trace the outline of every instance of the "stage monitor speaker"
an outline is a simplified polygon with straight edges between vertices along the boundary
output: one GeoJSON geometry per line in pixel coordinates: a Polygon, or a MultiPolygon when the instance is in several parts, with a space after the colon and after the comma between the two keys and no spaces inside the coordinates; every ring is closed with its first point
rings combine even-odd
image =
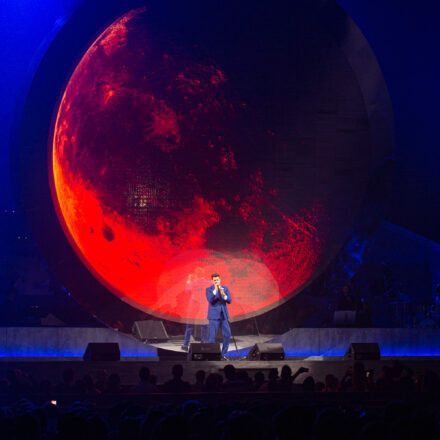
{"type": "Polygon", "coordinates": [[[345,358],[355,360],[380,360],[381,355],[378,343],[351,343],[348,348],[345,354],[345,358]]]}
{"type": "Polygon", "coordinates": [[[152,320],[146,320],[144,321],[135,321],[132,327],[132,334],[138,339],[148,342],[165,342],[169,340],[169,337],[162,321],[152,320]]]}
{"type": "Polygon", "coordinates": [[[201,361],[210,360],[210,361],[221,360],[221,352],[220,343],[214,342],[216,343],[191,343],[188,354],[188,359],[193,360],[201,361]]]}
{"type": "Polygon", "coordinates": [[[87,347],[83,356],[83,359],[89,361],[120,361],[120,353],[119,344],[117,343],[97,342],[99,343],[88,343],[87,347]]]}
{"type": "Polygon", "coordinates": [[[285,360],[285,353],[283,347],[281,343],[258,343],[253,346],[249,352],[246,357],[247,360],[285,360]]]}

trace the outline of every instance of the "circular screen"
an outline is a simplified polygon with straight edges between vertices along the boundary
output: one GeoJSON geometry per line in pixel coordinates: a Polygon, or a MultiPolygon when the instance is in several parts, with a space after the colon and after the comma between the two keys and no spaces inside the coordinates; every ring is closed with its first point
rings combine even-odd
{"type": "Polygon", "coordinates": [[[50,145],[52,196],[66,236],[86,267],[111,293],[139,310],[174,321],[203,322],[208,311],[205,290],[211,283],[211,273],[219,273],[223,284],[229,287],[233,299],[229,309],[232,320],[239,320],[268,311],[291,297],[318,274],[342,246],[351,229],[366,187],[371,161],[369,123],[358,81],[341,49],[315,16],[302,9],[287,20],[265,27],[266,17],[256,12],[243,22],[234,21],[215,24],[195,20],[193,27],[175,21],[153,20],[148,8],[132,9],[105,29],[82,56],[68,82],[59,105],[50,145]]]}

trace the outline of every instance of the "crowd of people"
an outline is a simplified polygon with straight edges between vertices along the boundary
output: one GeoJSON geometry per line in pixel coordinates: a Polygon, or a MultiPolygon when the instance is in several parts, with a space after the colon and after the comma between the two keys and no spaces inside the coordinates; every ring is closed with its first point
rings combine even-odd
{"type": "Polygon", "coordinates": [[[320,393],[384,391],[439,392],[439,375],[433,370],[418,374],[397,361],[389,366],[384,366],[376,381],[373,372],[366,371],[362,362],[355,362],[340,379],[328,373],[323,382],[315,381],[302,366],[294,374],[288,365],[283,366],[279,377],[277,369],[270,370],[267,379],[260,370],[252,379],[245,371],[236,370],[231,364],[225,366],[222,374],[197,371],[193,384],[183,380],[183,366],[178,364],[173,366],[171,378],[160,385],[146,366],[139,369],[139,383],[130,386],[122,384],[118,374],[107,374],[103,369],[93,378],[88,374],[76,380],[74,370],[66,369],[59,384],[53,384],[46,380],[39,382],[20,370],[10,371],[0,380],[2,396],[13,397],[12,402],[0,408],[0,438],[6,440],[172,440],[237,439],[268,440],[301,439],[316,440],[337,438],[341,440],[356,439],[365,440],[431,438],[440,438],[440,408],[438,404],[422,405],[395,400],[379,408],[363,408],[362,404],[330,406],[312,398],[320,393]],[[151,393],[177,397],[192,393],[179,403],[170,398],[159,403],[146,400],[143,406],[132,397],[151,393]],[[117,404],[110,407],[99,406],[93,396],[118,396],[117,404]],[[294,405],[295,399],[284,393],[302,392],[312,397],[307,405],[294,405]],[[70,395],[75,399],[66,407],[57,406],[54,397],[70,395]],[[47,397],[46,403],[38,406],[32,403],[37,395],[47,397]],[[247,397],[240,401],[227,398],[231,393],[247,397]],[[202,396],[218,395],[218,399],[206,399],[202,396]]]}
{"type": "Polygon", "coordinates": [[[0,439],[5,440],[211,440],[325,440],[329,439],[348,440],[407,440],[420,439],[427,440],[440,438],[439,419],[439,408],[432,405],[416,405],[399,400],[391,401],[380,409],[365,409],[357,407],[282,404],[273,400],[266,402],[259,401],[207,403],[200,399],[192,399],[180,404],[170,404],[158,406],[144,406],[125,400],[105,410],[100,410],[89,401],[76,401],[62,411],[51,402],[36,407],[29,399],[20,399],[12,405],[0,408],[0,439]]]}
{"type": "Polygon", "coordinates": [[[417,372],[397,360],[389,365],[384,365],[376,378],[375,370],[367,370],[362,362],[355,362],[348,368],[343,377],[339,378],[332,374],[327,374],[322,382],[315,380],[307,368],[300,367],[294,374],[288,364],[283,366],[280,375],[277,368],[270,369],[266,377],[262,371],[257,371],[252,378],[246,369],[237,369],[231,364],[224,366],[222,374],[218,372],[208,374],[203,370],[196,371],[193,383],[183,380],[184,367],[180,364],[173,365],[170,379],[159,384],[156,376],[150,373],[149,367],[143,366],[139,371],[139,382],[134,385],[123,384],[118,373],[107,374],[105,370],[97,371],[94,378],[88,373],[77,379],[73,368],[64,369],[61,382],[54,384],[47,379],[39,381],[34,377],[20,370],[9,370],[0,380],[0,394],[4,396],[26,397],[35,394],[47,396],[66,395],[92,396],[122,394],[177,393],[255,392],[366,392],[440,392],[440,378],[438,372],[431,370],[417,372]]]}

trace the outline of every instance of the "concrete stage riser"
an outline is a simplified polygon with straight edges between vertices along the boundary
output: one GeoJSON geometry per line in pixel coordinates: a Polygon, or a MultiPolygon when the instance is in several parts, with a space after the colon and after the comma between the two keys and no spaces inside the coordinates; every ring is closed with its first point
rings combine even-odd
{"type": "Polygon", "coordinates": [[[273,339],[274,342],[281,342],[287,354],[299,356],[343,356],[350,343],[357,342],[378,342],[382,356],[440,356],[440,329],[419,329],[397,328],[295,328],[273,339]]]}
{"type": "MultiPolygon", "coordinates": [[[[440,329],[408,329],[398,328],[394,329],[362,328],[295,328],[284,334],[271,339],[274,342],[281,342],[288,356],[342,356],[351,342],[377,342],[383,356],[435,356],[440,355],[440,329]]],[[[157,356],[157,348],[139,341],[129,336],[107,328],[26,327],[0,327],[0,357],[81,357],[89,342],[117,342],[120,347],[122,357],[138,357],[145,358],[157,356]]],[[[234,356],[234,345],[231,340],[230,349],[230,354],[234,356]]],[[[249,348],[240,350],[240,355],[246,354],[249,348]]]]}
{"type": "MultiPolygon", "coordinates": [[[[436,329],[294,329],[274,339],[282,343],[287,354],[297,354],[296,358],[283,361],[255,361],[233,360],[226,362],[204,362],[159,358],[156,348],[108,328],[10,328],[2,327],[0,331],[1,352],[0,375],[4,375],[7,370],[17,368],[32,374],[38,380],[49,379],[53,383],[60,383],[62,371],[67,368],[74,367],[77,379],[88,373],[95,375],[98,370],[105,369],[109,374],[119,372],[123,384],[130,385],[137,383],[139,367],[148,365],[152,374],[156,374],[159,384],[171,378],[171,368],[176,363],[182,363],[184,367],[184,379],[193,382],[197,370],[202,369],[209,373],[220,372],[227,363],[231,363],[240,369],[245,369],[253,377],[257,371],[263,371],[266,375],[271,368],[276,368],[280,371],[283,365],[288,364],[294,372],[301,366],[309,368],[309,372],[298,378],[297,382],[301,382],[309,374],[317,380],[323,380],[326,374],[332,373],[340,379],[352,362],[342,357],[350,342],[378,342],[383,354],[398,357],[416,371],[422,372],[426,369],[440,370],[440,357],[411,356],[402,358],[399,354],[413,353],[428,354],[440,353],[440,331],[436,329]],[[83,362],[82,357],[88,342],[117,342],[121,350],[122,360],[118,362],[83,362]]],[[[381,361],[365,361],[365,367],[374,369],[377,376],[384,365],[390,365],[391,360],[383,357],[381,361]]]]}

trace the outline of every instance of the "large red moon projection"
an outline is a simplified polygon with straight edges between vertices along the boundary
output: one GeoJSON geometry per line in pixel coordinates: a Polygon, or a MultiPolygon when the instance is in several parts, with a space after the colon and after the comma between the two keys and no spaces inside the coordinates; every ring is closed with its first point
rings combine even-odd
{"type": "Polygon", "coordinates": [[[350,230],[366,182],[369,152],[368,125],[358,84],[344,57],[323,31],[312,38],[298,34],[286,54],[246,38],[220,45],[207,41],[186,40],[153,24],[146,8],[130,10],[104,30],[84,54],[69,80],[59,105],[51,143],[51,177],[54,201],[65,233],[82,262],[109,291],[132,306],[156,316],[179,322],[203,322],[207,312],[205,293],[212,273],[219,273],[223,283],[230,288],[233,300],[229,308],[232,320],[239,320],[268,311],[298,292],[335,254],[350,230]]]}

